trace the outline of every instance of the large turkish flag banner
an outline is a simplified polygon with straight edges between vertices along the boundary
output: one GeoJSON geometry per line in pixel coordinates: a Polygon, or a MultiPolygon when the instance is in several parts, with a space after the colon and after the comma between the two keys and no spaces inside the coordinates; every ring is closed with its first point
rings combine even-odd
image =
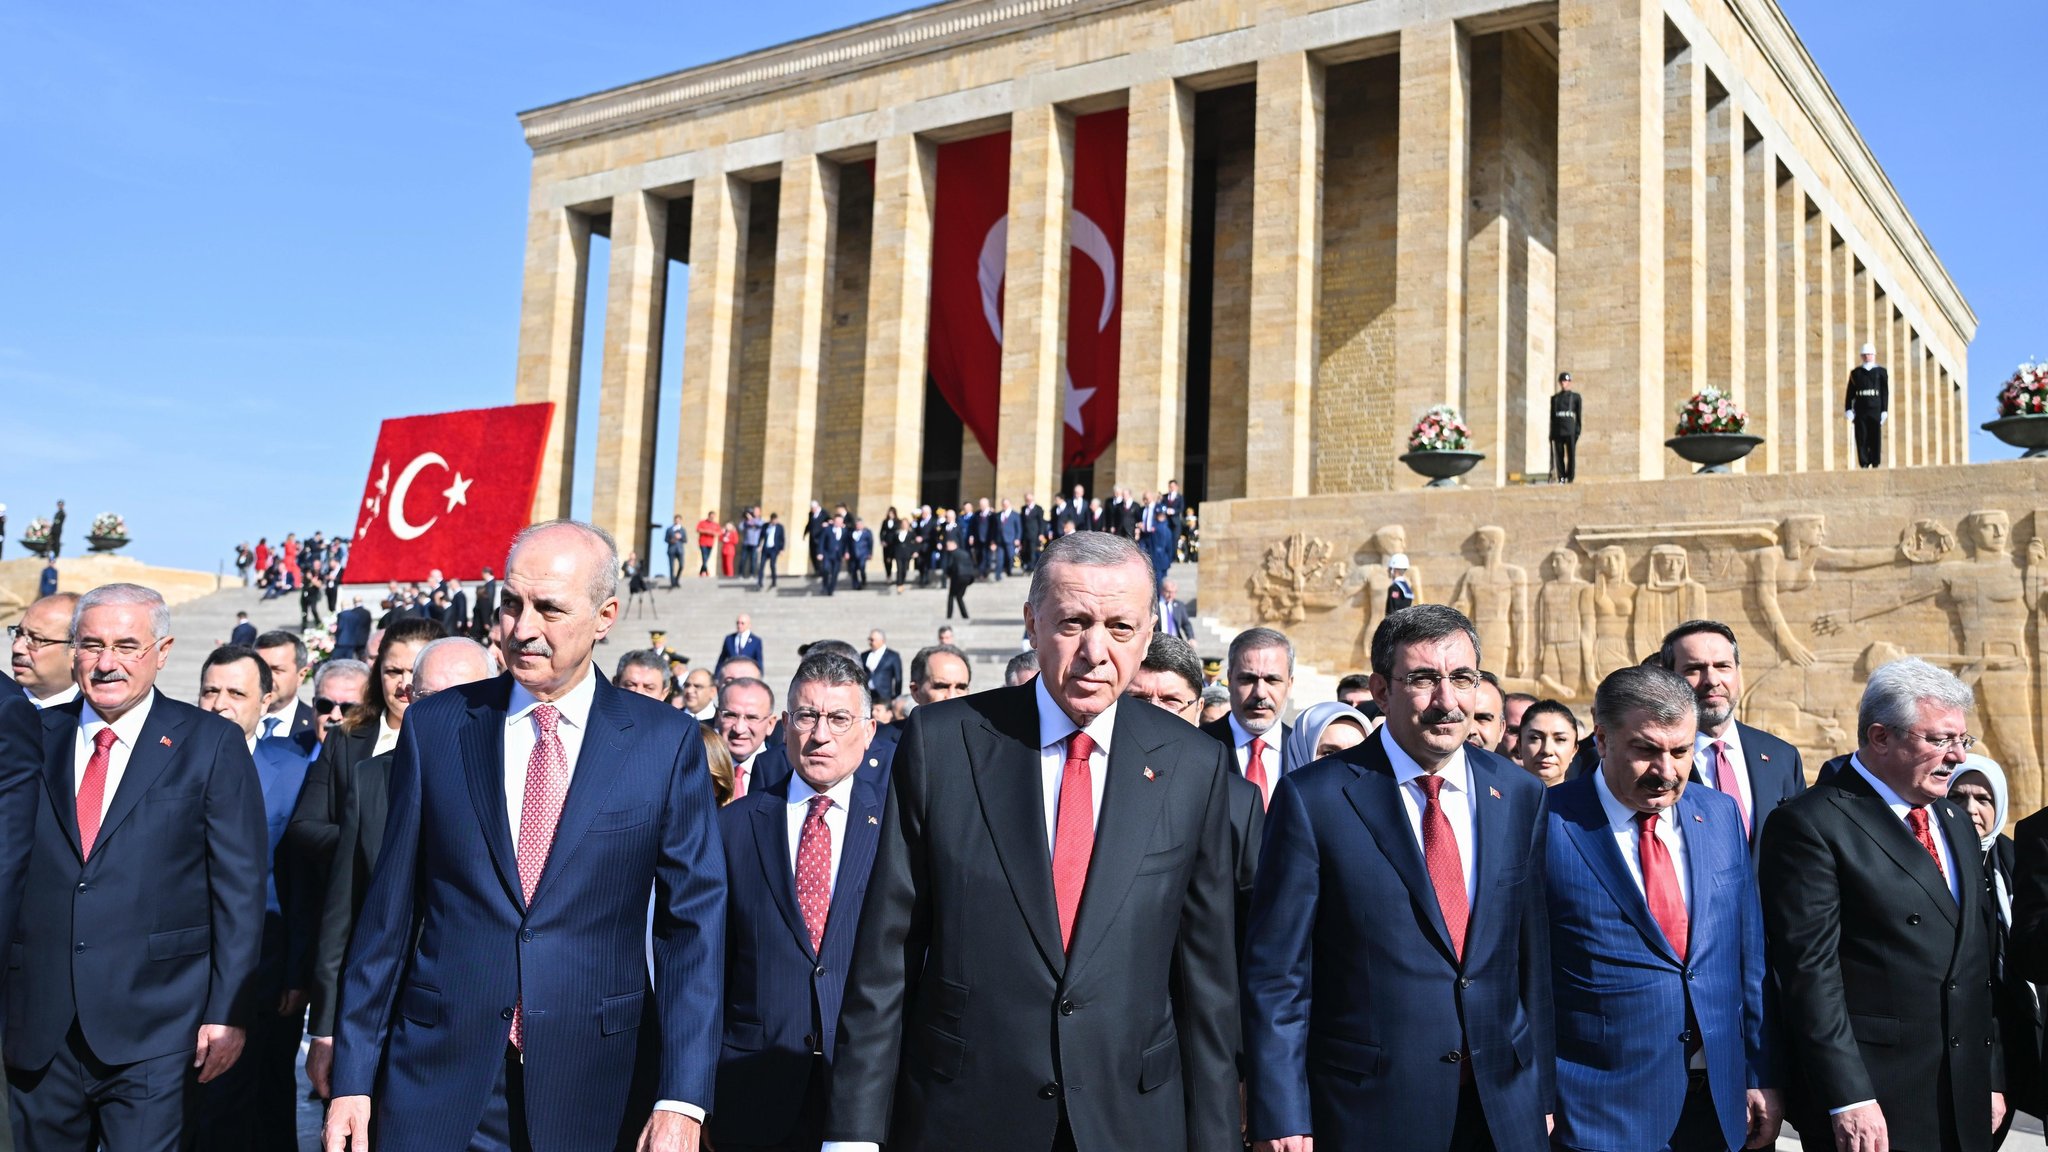
{"type": "Polygon", "coordinates": [[[423,580],[436,568],[449,578],[478,579],[484,566],[501,567],[512,538],[529,523],[553,408],[550,402],[390,419],[382,423],[361,503],[346,575],[350,583],[423,580]]]}
{"type": "MultiPolygon", "coordinates": [[[[931,310],[928,361],[935,384],[991,460],[997,459],[1010,135],[1006,132],[941,145],[937,152],[931,310]]],[[[1062,376],[1063,466],[1081,468],[1093,462],[1115,438],[1121,325],[1121,267],[1125,198],[1127,111],[1120,109],[1076,118],[1066,340],[1067,362],[1062,376]]]]}

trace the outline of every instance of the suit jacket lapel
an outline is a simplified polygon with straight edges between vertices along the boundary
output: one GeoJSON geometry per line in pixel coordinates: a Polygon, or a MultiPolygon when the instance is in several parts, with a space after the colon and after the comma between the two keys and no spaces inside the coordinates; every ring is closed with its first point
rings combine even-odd
{"type": "Polygon", "coordinates": [[[588,674],[595,678],[595,692],[577,760],[549,853],[549,858],[534,892],[536,903],[550,889],[552,877],[560,875],[609,795],[620,769],[620,753],[632,724],[618,691],[593,668],[588,674]]]}
{"type": "MultiPolygon", "coordinates": [[[[1957,889],[1960,896],[1959,919],[1965,925],[1988,914],[1977,905],[1989,897],[1985,876],[1986,863],[1978,834],[1973,823],[1951,802],[1944,800],[1929,806],[1935,823],[1946,832],[1950,859],[1956,871],[1957,889]]],[[[1987,917],[1994,921],[1997,915],[1993,911],[1987,917]]]]}
{"type": "Polygon", "coordinates": [[[1411,899],[1440,952],[1454,964],[1458,961],[1448,942],[1448,932],[1417,841],[1409,825],[1405,805],[1378,734],[1365,740],[1361,759],[1350,759],[1357,751],[1344,754],[1359,773],[1343,790],[1382,853],[1409,891],[1411,899]]]}
{"type": "MultiPolygon", "coordinates": [[[[1497,770],[1485,754],[1466,753],[1467,780],[1471,793],[1475,880],[1464,951],[1466,957],[1471,957],[1480,938],[1479,929],[1490,928],[1495,918],[1507,923],[1511,920],[1500,906],[1504,898],[1498,891],[1498,876],[1521,854],[1513,841],[1507,813],[1509,803],[1498,787],[1497,770]]],[[[1542,861],[1534,861],[1531,867],[1541,867],[1542,861]]]]}
{"type": "Polygon", "coordinates": [[[1058,976],[1066,970],[1066,954],[1060,938],[1040,777],[1036,708],[1030,687],[1001,690],[1006,698],[994,702],[980,729],[969,733],[967,743],[978,797],[996,852],[1017,903],[1045,963],[1058,976]]]}
{"type": "Polygon", "coordinates": [[[525,904],[517,870],[516,851],[508,821],[504,774],[504,735],[512,681],[509,674],[502,675],[493,685],[490,696],[476,700],[468,710],[460,739],[464,771],[472,800],[492,861],[510,898],[523,909],[525,904]]]}
{"type": "Polygon", "coordinates": [[[44,738],[44,777],[52,807],[74,853],[82,856],[76,813],[76,773],[74,762],[80,715],[79,705],[75,702],[46,710],[41,714],[44,738]]]}
{"type": "Polygon", "coordinates": [[[1082,899],[1074,927],[1071,970],[1079,971],[1105,936],[1127,898],[1139,866],[1150,845],[1151,832],[1158,824],[1167,789],[1159,779],[1146,777],[1150,756],[1160,745],[1147,741],[1132,718],[1133,710],[1119,709],[1112,737],[1104,794],[1082,899]]]}
{"type": "MultiPolygon", "coordinates": [[[[1960,911],[1945,879],[1926,850],[1851,762],[1834,779],[1838,789],[1832,799],[1895,863],[1917,881],[1952,924],[1959,922],[1960,911]]],[[[1957,855],[1952,842],[1951,858],[1957,855]]]]}
{"type": "Polygon", "coordinates": [[[190,713],[165,707],[159,693],[139,734],[120,783],[109,803],[96,840],[96,850],[109,841],[148,790],[178,755],[190,722],[190,713]]]}
{"type": "Polygon", "coordinates": [[[754,838],[759,864],[768,890],[785,923],[804,952],[816,958],[795,896],[785,811],[786,793],[779,788],[770,792],[776,802],[760,804],[753,812],[754,838]]]}
{"type": "MultiPolygon", "coordinates": [[[[1550,806],[1566,817],[1564,827],[1569,838],[1628,921],[1655,951],[1677,965],[1678,957],[1659,926],[1651,918],[1645,898],[1627,867],[1590,777],[1582,777],[1551,790],[1550,806]]],[[[1697,852],[1688,852],[1689,859],[1697,860],[1697,852]]],[[[1699,890],[1695,872],[1694,892],[1699,890]]]]}
{"type": "Polygon", "coordinates": [[[863,767],[857,775],[850,798],[840,862],[834,880],[826,928],[826,936],[853,932],[857,926],[857,917],[850,910],[863,885],[879,843],[882,798],[863,767]]]}
{"type": "MultiPolygon", "coordinates": [[[[1711,922],[1709,905],[1714,888],[1714,876],[1728,862],[1707,858],[1714,839],[1708,832],[1714,827],[1714,818],[1689,791],[1668,814],[1686,847],[1688,887],[1688,922],[1695,939],[1701,939],[1705,930],[1697,926],[1711,922]]],[[[1747,868],[1747,859],[1740,861],[1747,868]]]]}

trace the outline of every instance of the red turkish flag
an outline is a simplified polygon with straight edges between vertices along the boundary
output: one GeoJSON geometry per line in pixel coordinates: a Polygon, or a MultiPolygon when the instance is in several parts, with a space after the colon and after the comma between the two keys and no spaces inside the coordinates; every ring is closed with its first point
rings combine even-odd
{"type": "MultiPolygon", "coordinates": [[[[937,151],[931,313],[927,361],[936,385],[992,461],[998,454],[1002,301],[1007,233],[1009,132],[940,145],[937,151]]],[[[1115,438],[1120,342],[1127,112],[1118,109],[1076,118],[1068,293],[1067,364],[1062,378],[1063,466],[1082,467],[1092,463],[1115,438]]]]}
{"type": "Polygon", "coordinates": [[[530,522],[553,405],[539,403],[390,419],[382,423],[361,503],[348,566],[350,583],[423,580],[436,568],[449,578],[478,579],[485,565],[500,569],[513,536],[530,522]]]}

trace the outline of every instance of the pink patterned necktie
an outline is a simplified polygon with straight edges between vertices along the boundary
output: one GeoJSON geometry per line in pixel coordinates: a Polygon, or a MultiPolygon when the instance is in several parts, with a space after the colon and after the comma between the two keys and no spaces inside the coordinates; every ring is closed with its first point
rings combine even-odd
{"type": "Polygon", "coordinates": [[[831,862],[831,833],[824,816],[833,803],[829,796],[815,795],[808,801],[809,809],[801,828],[796,863],[796,891],[799,905],[815,954],[821,946],[828,916],[832,885],[831,862]]]}
{"type": "Polygon", "coordinates": [[[105,788],[110,767],[111,748],[118,736],[110,726],[104,726],[94,735],[94,750],[89,759],[77,793],[77,813],[82,859],[89,858],[102,823],[105,797],[105,788]]]}
{"type": "Polygon", "coordinates": [[[1734,774],[1740,770],[1730,762],[1729,747],[1724,740],[1715,739],[1710,746],[1714,754],[1715,778],[1717,788],[1735,801],[1746,836],[1751,832],[1749,808],[1743,797],[1741,786],[1734,774]]]}
{"type": "MultiPolygon", "coordinates": [[[[516,849],[517,865],[524,899],[531,903],[551,849],[566,794],[569,778],[567,756],[559,735],[560,712],[553,704],[541,703],[532,712],[538,730],[525,781],[516,849]]],[[[523,1051],[523,1005],[515,1007],[510,1033],[512,1046],[523,1051]]]]}
{"type": "Polygon", "coordinates": [[[1094,741],[1084,732],[1077,731],[1070,737],[1059,790],[1052,870],[1063,948],[1070,947],[1073,928],[1085,885],[1094,840],[1092,785],[1090,758],[1095,746],[1094,741]]]}

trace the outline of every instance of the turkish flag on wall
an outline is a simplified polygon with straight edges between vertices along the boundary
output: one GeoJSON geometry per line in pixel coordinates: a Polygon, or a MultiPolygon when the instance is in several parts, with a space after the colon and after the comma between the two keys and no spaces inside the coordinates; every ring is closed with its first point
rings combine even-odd
{"type": "MultiPolygon", "coordinates": [[[[927,363],[938,387],[992,461],[998,452],[1003,281],[1007,234],[1009,132],[941,145],[937,157],[931,316],[927,363]]],[[[1120,341],[1127,112],[1120,109],[1076,118],[1068,294],[1067,363],[1061,379],[1065,432],[1062,459],[1067,468],[1091,464],[1115,438],[1120,341]]]]}
{"type": "Polygon", "coordinates": [[[347,571],[349,583],[423,580],[436,568],[449,578],[478,579],[484,566],[501,568],[512,538],[529,523],[553,407],[550,402],[388,419],[382,423],[361,503],[347,571]]]}

